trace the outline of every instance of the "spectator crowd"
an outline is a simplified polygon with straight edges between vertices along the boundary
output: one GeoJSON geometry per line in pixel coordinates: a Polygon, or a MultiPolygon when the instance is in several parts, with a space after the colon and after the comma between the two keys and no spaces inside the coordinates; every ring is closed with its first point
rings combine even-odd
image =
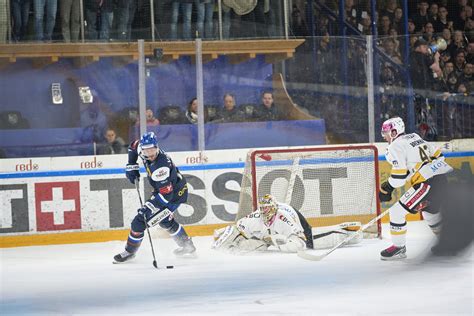
{"type": "MultiPolygon", "coordinates": [[[[367,83],[365,42],[360,40],[360,35],[376,35],[376,48],[380,57],[375,66],[378,71],[380,117],[386,118],[396,115],[406,118],[406,109],[408,105],[406,87],[414,87],[417,126],[424,131],[427,138],[436,139],[438,117],[451,120],[453,127],[447,137],[464,137],[463,132],[456,127],[464,114],[453,106],[436,109],[430,100],[434,97],[446,102],[474,93],[473,75],[474,67],[474,19],[472,15],[472,0],[421,0],[407,1],[408,7],[404,8],[400,0],[377,1],[377,13],[372,13],[370,0],[345,0],[342,8],[337,0],[320,0],[309,13],[308,1],[292,1],[290,34],[297,37],[316,36],[314,42],[305,42],[312,51],[301,58],[299,54],[287,63],[287,82],[307,83],[343,87],[366,87],[367,83]],[[448,46],[435,53],[429,48],[442,38],[448,46]],[[339,36],[342,27],[349,36],[344,44],[339,36]],[[345,23],[341,24],[338,18],[341,8],[345,23]],[[347,54],[342,63],[338,59],[342,51],[347,54]],[[344,75],[343,66],[350,70],[344,75]]],[[[249,1],[223,0],[221,13],[215,0],[156,0],[152,2],[145,0],[83,0],[83,13],[77,0],[0,0],[0,42],[51,41],[77,42],[83,38],[89,41],[127,41],[148,37],[153,19],[158,39],[191,40],[196,35],[209,39],[224,38],[249,37],[266,38],[277,36],[282,15],[277,1],[261,0],[249,1]],[[218,29],[218,15],[222,14],[222,30],[218,29]],[[150,2],[155,4],[153,17],[150,2]]],[[[285,119],[273,103],[273,93],[266,92],[261,95],[261,104],[239,104],[231,92],[223,96],[221,105],[205,106],[204,121],[217,123],[278,120],[285,119]]],[[[335,92],[303,94],[295,90],[290,92],[298,104],[306,108],[309,113],[326,119],[328,129],[341,127],[341,117],[334,114],[333,108],[342,108],[345,116],[366,117],[366,109],[357,105],[367,103],[362,92],[351,92],[350,97],[339,97],[335,92]]],[[[191,99],[189,104],[147,110],[147,125],[197,123],[197,99],[191,99]]],[[[105,142],[108,125],[98,129],[84,123],[87,130],[86,138],[105,142]]],[[[81,121],[102,118],[94,110],[83,114],[81,121]]],[[[135,119],[130,125],[137,127],[135,119]]]]}
{"type": "Polygon", "coordinates": [[[0,0],[0,43],[28,41],[57,42],[76,42],[83,39],[87,41],[128,41],[140,38],[152,39],[151,28],[157,38],[167,40],[191,40],[197,36],[207,39],[220,39],[221,32],[224,39],[232,37],[245,37],[264,38],[282,35],[281,24],[277,25],[276,13],[281,10],[279,5],[275,6],[276,1],[265,0],[255,1],[223,0],[221,4],[222,31],[218,29],[219,8],[217,0],[111,0],[82,0],[82,13],[80,0],[0,0]],[[84,34],[80,33],[83,25],[84,34]]]}

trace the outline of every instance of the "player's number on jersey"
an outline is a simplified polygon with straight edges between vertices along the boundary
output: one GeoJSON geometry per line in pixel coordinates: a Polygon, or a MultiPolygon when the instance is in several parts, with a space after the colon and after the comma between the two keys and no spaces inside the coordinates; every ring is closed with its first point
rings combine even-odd
{"type": "Polygon", "coordinates": [[[429,163],[430,159],[425,150],[427,150],[428,149],[426,145],[422,147],[420,145],[419,150],[420,157],[422,161],[428,161],[429,163]]]}

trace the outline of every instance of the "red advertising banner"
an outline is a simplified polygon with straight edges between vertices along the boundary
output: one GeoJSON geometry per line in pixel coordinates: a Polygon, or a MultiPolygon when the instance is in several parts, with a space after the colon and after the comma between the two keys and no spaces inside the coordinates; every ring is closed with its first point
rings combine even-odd
{"type": "Polygon", "coordinates": [[[81,218],[80,195],[80,191],[79,181],[72,182],[57,182],[35,183],[36,211],[37,231],[53,231],[73,229],[81,229],[81,218]]]}

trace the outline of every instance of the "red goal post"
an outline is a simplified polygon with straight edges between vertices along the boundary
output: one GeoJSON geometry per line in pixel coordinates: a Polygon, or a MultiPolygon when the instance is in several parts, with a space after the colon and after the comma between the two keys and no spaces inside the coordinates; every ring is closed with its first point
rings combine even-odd
{"type": "MultiPolygon", "coordinates": [[[[257,208],[258,198],[269,192],[279,201],[290,205],[301,212],[309,221],[313,227],[330,226],[345,222],[358,221],[363,224],[380,214],[380,204],[378,199],[379,177],[378,150],[374,145],[346,145],[344,146],[329,146],[282,149],[262,149],[250,151],[247,156],[242,179],[237,220],[245,216],[257,208]]],[[[376,234],[381,235],[380,221],[369,231],[376,234]]]]}

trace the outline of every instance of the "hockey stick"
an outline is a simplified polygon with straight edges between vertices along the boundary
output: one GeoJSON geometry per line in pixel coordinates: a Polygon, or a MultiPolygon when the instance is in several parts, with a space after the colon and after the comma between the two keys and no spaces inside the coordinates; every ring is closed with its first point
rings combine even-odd
{"type": "MultiPolygon", "coordinates": [[[[159,268],[157,264],[154,248],[150,232],[148,227],[147,220],[145,214],[143,214],[143,216],[145,223],[146,230],[148,235],[151,248],[152,252],[153,260],[153,265],[156,269],[160,269],[159,268]]],[[[143,208],[143,203],[141,195],[139,189],[139,180],[137,179],[136,178],[135,185],[140,202],[141,207],[143,208]]],[[[166,266],[166,269],[172,269],[175,267],[173,266],[166,266]]]]}
{"type": "Polygon", "coordinates": [[[319,261],[321,260],[330,254],[334,251],[353,239],[375,223],[387,214],[388,214],[389,210],[388,208],[387,210],[383,212],[364,225],[357,231],[353,234],[350,235],[330,249],[324,253],[320,255],[314,255],[309,253],[304,250],[302,251],[298,251],[297,255],[301,258],[312,261],[319,261]]]}

